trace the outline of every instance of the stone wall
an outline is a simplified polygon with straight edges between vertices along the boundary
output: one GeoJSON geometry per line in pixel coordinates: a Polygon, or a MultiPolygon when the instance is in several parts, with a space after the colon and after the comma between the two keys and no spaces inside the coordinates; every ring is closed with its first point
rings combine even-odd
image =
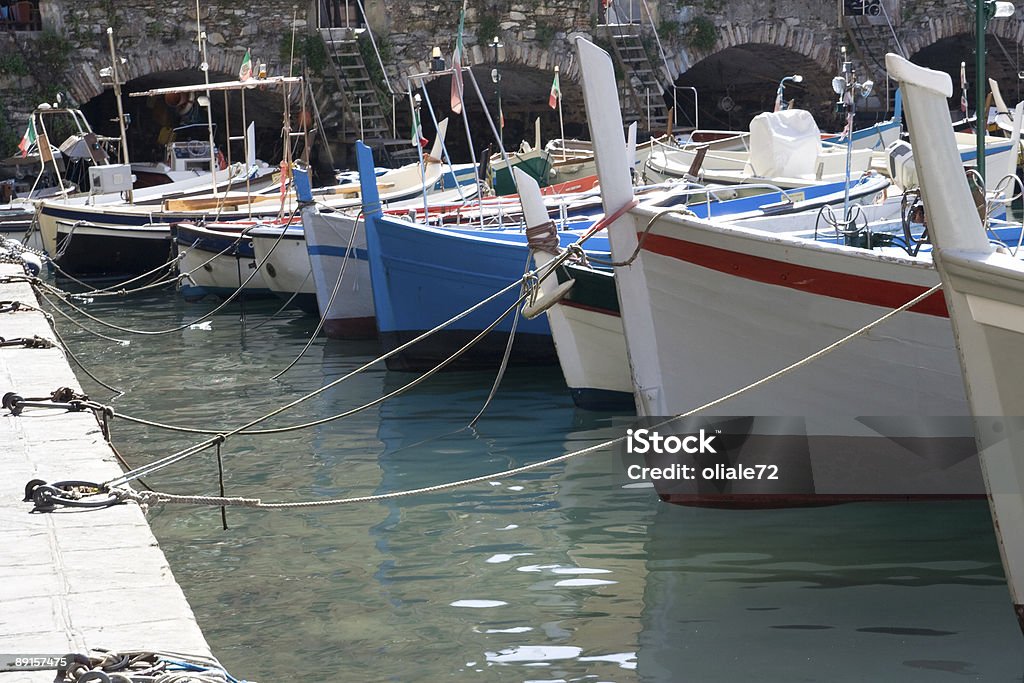
{"type": "MultiPolygon", "coordinates": [[[[0,33],[0,99],[9,128],[20,129],[36,101],[60,88],[81,104],[103,91],[99,70],[109,65],[106,29],[112,26],[119,55],[126,59],[123,78],[128,80],[149,74],[195,69],[201,61],[196,48],[196,4],[187,0],[75,0],[39,0],[45,30],[41,33],[0,33]],[[50,50],[49,60],[35,57],[50,50]]],[[[832,70],[839,47],[849,41],[839,22],[840,3],[815,0],[664,0],[646,3],[659,26],[667,61],[667,77],[673,80],[702,59],[735,45],[758,43],[779,46],[801,54],[832,70]],[[711,31],[704,41],[694,40],[694,29],[702,24],[711,31]]],[[[572,35],[594,36],[597,31],[597,0],[467,0],[464,42],[469,63],[484,64],[494,60],[489,44],[495,34],[504,42],[498,60],[547,71],[557,64],[567,82],[578,79],[569,39],[572,35]]],[[[302,36],[317,27],[317,1],[264,0],[256,6],[204,0],[199,15],[208,37],[208,60],[211,71],[230,77],[236,74],[246,48],[252,49],[255,59],[267,62],[271,74],[281,72],[281,43],[289,39],[293,27],[302,36]]],[[[431,48],[437,46],[450,59],[462,4],[459,0],[367,0],[366,15],[385,56],[385,67],[396,91],[405,91],[407,75],[428,71],[431,48]]],[[[883,0],[909,55],[936,41],[971,30],[971,16],[961,0],[883,0]]],[[[1024,22],[1015,19],[991,21],[988,30],[1002,38],[1024,43],[1024,22]]],[[[334,87],[327,77],[319,86],[334,87]]],[[[637,9],[645,24],[647,10],[637,9]]]]}

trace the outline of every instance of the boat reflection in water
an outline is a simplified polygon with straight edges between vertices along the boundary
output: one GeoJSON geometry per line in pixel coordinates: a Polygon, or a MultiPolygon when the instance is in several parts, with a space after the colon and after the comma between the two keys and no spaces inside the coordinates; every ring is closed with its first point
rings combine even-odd
{"type": "Polygon", "coordinates": [[[947,679],[1018,680],[1024,663],[1014,612],[1007,607],[1005,582],[986,504],[982,501],[953,502],[871,503],[813,508],[745,511],[659,505],[644,549],[646,570],[637,670],[640,681],[692,680],[697,681],[731,681],[752,676],[758,681],[892,681],[929,683],[947,679]]]}

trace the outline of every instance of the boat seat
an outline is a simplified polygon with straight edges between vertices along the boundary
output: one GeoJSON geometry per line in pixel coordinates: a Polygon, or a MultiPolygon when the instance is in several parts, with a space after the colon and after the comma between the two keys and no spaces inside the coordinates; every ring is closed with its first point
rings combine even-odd
{"type": "Polygon", "coordinates": [[[754,174],[760,177],[813,177],[816,172],[817,159],[822,149],[819,129],[809,111],[797,109],[790,109],[777,112],[766,112],[758,115],[750,122],[750,147],[749,162],[754,174]]]}

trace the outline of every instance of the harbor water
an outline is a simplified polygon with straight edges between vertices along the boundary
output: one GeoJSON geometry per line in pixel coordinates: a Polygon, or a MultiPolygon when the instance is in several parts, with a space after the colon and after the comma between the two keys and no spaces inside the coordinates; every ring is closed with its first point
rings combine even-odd
{"type": "MultiPolygon", "coordinates": [[[[858,504],[798,510],[734,511],[674,507],[660,503],[651,488],[626,486],[609,453],[597,453],[524,474],[458,489],[364,504],[278,510],[228,509],[225,532],[219,508],[156,505],[147,516],[214,652],[236,677],[262,681],[901,681],[1020,681],[1024,672],[1024,649],[1008,595],[987,505],[981,501],[905,504],[858,504]]],[[[229,438],[221,448],[226,493],[270,502],[319,500],[393,492],[506,470],[622,435],[630,418],[575,410],[557,368],[509,370],[491,407],[473,429],[465,428],[483,404],[497,372],[440,374],[411,391],[348,417],[297,431],[229,438]]],[[[290,312],[275,317],[276,302],[248,303],[242,321],[237,303],[207,321],[169,335],[143,336],[105,329],[128,345],[97,338],[58,318],[58,328],[88,371],[125,392],[116,398],[79,372],[90,396],[124,414],[199,429],[232,430],[338,378],[378,354],[376,342],[317,341],[281,379],[270,379],[298,356],[316,321],[290,312]]],[[[375,367],[261,424],[262,429],[318,421],[360,406],[402,386],[413,377],[375,367]]],[[[93,300],[88,312],[125,328],[170,329],[199,317],[215,304],[186,303],[169,291],[123,300],[93,300]]],[[[169,431],[113,419],[113,444],[136,467],[200,441],[201,435],[169,431]]],[[[174,493],[215,495],[219,492],[216,450],[207,450],[144,479],[151,488],[174,493]]]]}

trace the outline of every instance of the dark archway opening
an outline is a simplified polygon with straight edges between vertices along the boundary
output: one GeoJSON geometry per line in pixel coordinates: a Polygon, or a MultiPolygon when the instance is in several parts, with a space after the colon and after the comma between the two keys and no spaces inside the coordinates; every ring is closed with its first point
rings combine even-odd
{"type": "MultiPolygon", "coordinates": [[[[976,107],[975,56],[975,35],[965,33],[940,40],[922,49],[910,57],[914,63],[950,74],[953,84],[953,94],[949,101],[952,118],[960,119],[961,78],[959,65],[964,61],[967,83],[968,110],[973,113],[976,107]]],[[[1020,44],[988,34],[986,38],[986,59],[985,63],[986,77],[996,80],[1003,97],[1010,107],[1024,98],[1024,82],[1017,76],[1024,68],[1024,56],[1020,44]]]]}
{"type": "MultiPolygon", "coordinates": [[[[444,74],[426,83],[426,91],[437,119],[449,117],[446,145],[454,163],[470,162],[470,139],[479,162],[489,146],[495,154],[498,148],[488,117],[493,121],[495,129],[499,127],[498,89],[500,84],[501,109],[504,115],[503,143],[507,151],[517,150],[525,139],[532,146],[535,141],[535,121],[539,118],[541,145],[561,136],[558,111],[549,107],[549,98],[554,72],[511,64],[478,64],[471,68],[483,99],[482,103],[468,75],[465,80],[463,100],[469,125],[469,136],[461,115],[451,115],[451,77],[444,74]],[[501,83],[495,84],[491,73],[496,67],[501,83]]],[[[561,76],[562,110],[565,136],[571,138],[589,138],[580,86],[561,76]]],[[[421,96],[421,117],[425,138],[434,141],[435,127],[421,89],[417,91],[421,96]]],[[[411,109],[407,98],[398,104],[398,130],[411,132],[411,109]]]]}
{"type": "Polygon", "coordinates": [[[834,112],[835,96],[831,87],[831,79],[835,74],[826,73],[817,63],[803,55],[778,46],[763,44],[749,44],[728,48],[697,63],[677,78],[675,95],[679,109],[675,118],[677,127],[692,126],[696,117],[702,129],[746,130],[751,119],[762,112],[773,110],[778,87],[782,78],[798,74],[804,78],[801,83],[787,82],[784,92],[784,100],[793,102],[793,106],[811,111],[822,131],[840,130],[843,126],[834,112]],[[687,88],[695,88],[698,94],[697,118],[694,114],[693,96],[687,88]]]}
{"type": "MultiPolygon", "coordinates": [[[[194,97],[168,95],[161,97],[134,97],[130,94],[153,89],[203,83],[203,74],[198,69],[149,74],[132,80],[124,84],[122,103],[129,122],[127,133],[131,161],[155,161],[162,158],[165,144],[173,128],[192,123],[207,124],[207,112],[194,97]]],[[[270,88],[263,90],[258,87],[245,92],[246,119],[255,123],[257,158],[272,164],[278,163],[282,156],[282,114],[284,107],[280,89],[270,88]]],[[[227,92],[227,104],[223,92],[212,92],[210,97],[212,120],[215,127],[215,143],[227,154],[229,147],[232,161],[244,161],[243,143],[239,141],[228,144],[227,138],[245,134],[241,112],[241,93],[227,92]]],[[[98,133],[115,137],[120,135],[117,120],[117,103],[112,89],[108,89],[82,106],[83,112],[98,133]]],[[[293,105],[291,111],[293,130],[299,130],[299,109],[293,105]]],[[[232,74],[210,73],[211,82],[232,80],[232,74]]]]}

